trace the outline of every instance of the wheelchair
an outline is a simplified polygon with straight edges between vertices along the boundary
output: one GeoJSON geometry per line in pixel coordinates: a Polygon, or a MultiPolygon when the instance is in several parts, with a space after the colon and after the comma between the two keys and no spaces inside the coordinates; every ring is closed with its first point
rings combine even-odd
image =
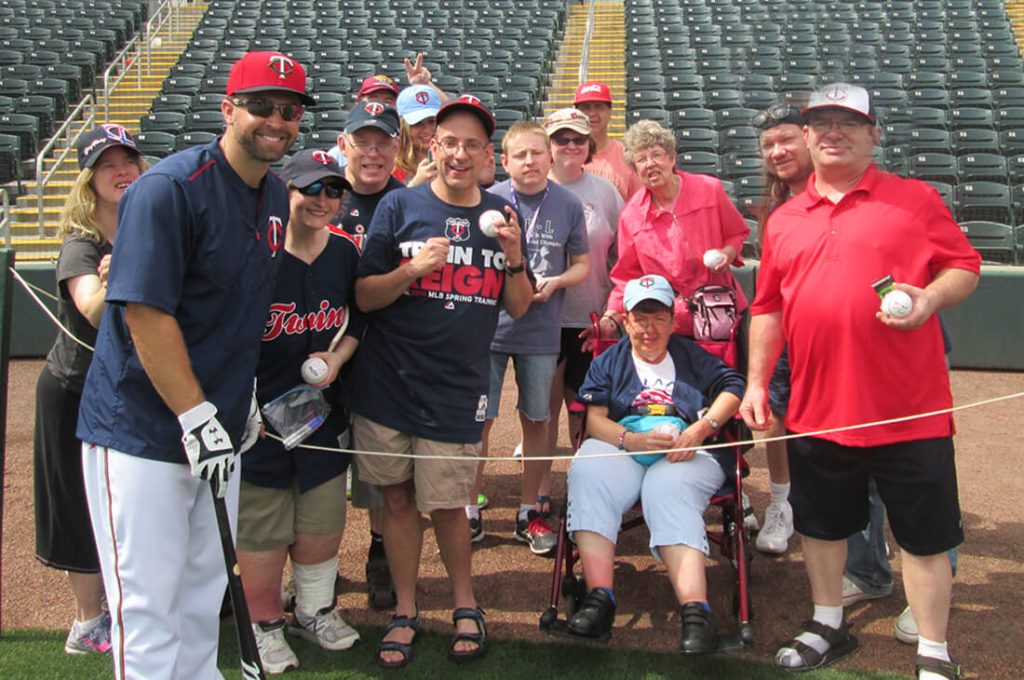
{"type": "MultiPolygon", "coordinates": [[[[731,606],[737,623],[734,634],[719,635],[718,652],[743,650],[753,646],[752,609],[749,596],[749,565],[752,558],[750,531],[745,527],[742,494],[743,478],[750,472],[743,455],[752,445],[737,444],[731,447],[734,454],[734,468],[724,484],[712,497],[709,504],[721,510],[721,528],[707,531],[709,540],[719,547],[719,553],[735,571],[735,586],[731,606]]],[[[611,634],[596,638],[582,638],[567,631],[568,621],[579,608],[588,591],[584,574],[575,573],[580,557],[567,532],[567,513],[563,511],[559,522],[557,542],[551,579],[549,605],[540,617],[540,629],[554,636],[594,642],[607,642],[611,634]],[[565,617],[559,618],[560,603],[564,603],[565,617]]],[[[725,424],[713,440],[708,440],[706,444],[725,444],[750,440],[750,432],[737,414],[730,422],[725,424]]],[[[645,521],[641,515],[623,521],[620,533],[642,525],[645,521]]],[[[594,346],[594,357],[618,341],[617,340],[600,339],[594,346]]],[[[570,410],[570,415],[583,418],[586,410],[582,402],[576,401],[570,410]]],[[[597,314],[591,314],[592,336],[599,339],[597,314]]],[[[585,423],[575,444],[579,448],[586,430],[585,423]]]]}

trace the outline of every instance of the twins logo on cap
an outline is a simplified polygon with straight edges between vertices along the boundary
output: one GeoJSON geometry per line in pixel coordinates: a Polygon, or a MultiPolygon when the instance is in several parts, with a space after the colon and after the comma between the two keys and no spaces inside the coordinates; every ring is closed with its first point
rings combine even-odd
{"type": "Polygon", "coordinates": [[[655,280],[649,276],[645,276],[640,279],[638,283],[641,287],[647,289],[652,288],[655,284],[655,280]]]}
{"type": "Polygon", "coordinates": [[[135,148],[135,143],[132,139],[128,130],[124,127],[118,124],[103,124],[100,126],[104,131],[105,135],[109,138],[121,144],[135,148]]]}
{"type": "Polygon", "coordinates": [[[384,111],[384,105],[378,102],[374,101],[369,101],[364,104],[364,110],[368,113],[373,116],[377,116],[381,115],[384,111]]]}
{"type": "Polygon", "coordinates": [[[447,218],[445,226],[445,236],[451,241],[456,242],[460,242],[468,240],[470,236],[470,224],[468,220],[463,218],[447,218]]]}
{"type": "Polygon", "coordinates": [[[458,98],[458,101],[464,102],[476,106],[482,106],[482,103],[480,99],[472,95],[464,94],[458,98]]]}
{"type": "Polygon", "coordinates": [[[283,244],[283,240],[284,230],[281,218],[274,216],[268,217],[267,240],[268,246],[272,253],[271,257],[276,257],[276,254],[283,244]]]}
{"type": "Polygon", "coordinates": [[[830,100],[838,102],[844,101],[848,98],[849,94],[848,88],[842,84],[837,83],[833,86],[824,92],[825,97],[830,100]]]}
{"type": "Polygon", "coordinates": [[[332,162],[332,158],[325,152],[320,150],[316,150],[312,152],[311,157],[313,160],[324,165],[328,165],[332,162]]]}
{"type": "Polygon", "coordinates": [[[428,93],[424,91],[420,91],[415,94],[415,100],[420,104],[427,104],[430,98],[428,93]]]}
{"type": "Polygon", "coordinates": [[[295,64],[290,58],[284,55],[276,54],[269,57],[268,67],[277,74],[279,78],[283,80],[290,76],[294,70],[295,64]]]}

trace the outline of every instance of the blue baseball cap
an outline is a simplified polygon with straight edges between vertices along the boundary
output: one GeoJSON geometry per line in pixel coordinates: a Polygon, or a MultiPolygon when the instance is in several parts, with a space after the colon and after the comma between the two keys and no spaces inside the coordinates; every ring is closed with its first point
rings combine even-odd
{"type": "Polygon", "coordinates": [[[402,90],[397,99],[396,107],[399,115],[410,126],[415,125],[430,117],[435,117],[441,106],[440,96],[434,88],[424,85],[412,85],[402,90]]]}
{"type": "Polygon", "coordinates": [[[631,311],[636,305],[645,300],[654,300],[672,309],[674,304],[675,295],[671,286],[665,278],[659,275],[645,275],[636,279],[630,280],[625,287],[623,300],[626,311],[631,311]]]}
{"type": "Polygon", "coordinates": [[[375,101],[361,101],[356,103],[347,115],[344,128],[347,133],[352,134],[361,129],[368,127],[373,127],[382,131],[390,137],[396,137],[399,133],[399,118],[395,109],[385,104],[375,101]]]}

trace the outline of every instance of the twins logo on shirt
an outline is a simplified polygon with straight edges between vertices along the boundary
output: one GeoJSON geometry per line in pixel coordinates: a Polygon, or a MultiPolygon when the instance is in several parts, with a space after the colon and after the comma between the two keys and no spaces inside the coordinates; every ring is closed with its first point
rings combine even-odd
{"type": "Polygon", "coordinates": [[[281,335],[298,335],[308,331],[319,332],[331,330],[342,326],[347,314],[346,306],[331,307],[329,300],[323,299],[320,303],[317,311],[304,314],[296,313],[296,302],[276,302],[271,304],[262,341],[267,342],[273,341],[281,335]]]}
{"type": "Polygon", "coordinates": [[[268,217],[267,240],[268,246],[271,252],[271,257],[276,257],[277,253],[283,244],[284,236],[284,230],[281,218],[274,216],[268,217]]]}
{"type": "Polygon", "coordinates": [[[455,218],[451,217],[446,220],[445,227],[445,235],[450,241],[458,243],[468,240],[470,236],[470,224],[469,220],[462,218],[455,218]]]}

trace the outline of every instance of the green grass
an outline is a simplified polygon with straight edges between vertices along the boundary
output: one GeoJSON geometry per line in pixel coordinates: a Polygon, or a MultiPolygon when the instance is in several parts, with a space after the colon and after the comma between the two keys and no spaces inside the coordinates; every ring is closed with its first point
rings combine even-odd
{"type": "MultiPolygon", "coordinates": [[[[755,680],[793,676],[776,670],[765,660],[752,661],[745,656],[722,655],[688,658],[672,654],[644,652],[599,646],[548,643],[540,644],[509,640],[493,640],[485,660],[462,667],[453,664],[446,659],[448,637],[426,632],[416,644],[413,661],[405,671],[387,671],[376,666],[372,643],[363,642],[348,652],[329,653],[300,640],[290,640],[303,665],[302,669],[283,675],[288,680],[320,678],[358,679],[411,677],[426,678],[519,679],[540,680],[550,678],[587,680],[618,678],[644,680],[702,678],[732,678],[755,680]]],[[[64,632],[7,629],[0,638],[0,676],[7,680],[89,679],[104,680],[113,677],[109,657],[72,657],[63,653],[64,632]]],[[[233,627],[224,625],[221,636],[221,670],[229,680],[240,678],[233,627]]],[[[811,675],[814,680],[893,679],[898,675],[840,671],[827,669],[811,675]]],[[[361,627],[364,640],[376,641],[381,633],[381,628],[361,627]]]]}

